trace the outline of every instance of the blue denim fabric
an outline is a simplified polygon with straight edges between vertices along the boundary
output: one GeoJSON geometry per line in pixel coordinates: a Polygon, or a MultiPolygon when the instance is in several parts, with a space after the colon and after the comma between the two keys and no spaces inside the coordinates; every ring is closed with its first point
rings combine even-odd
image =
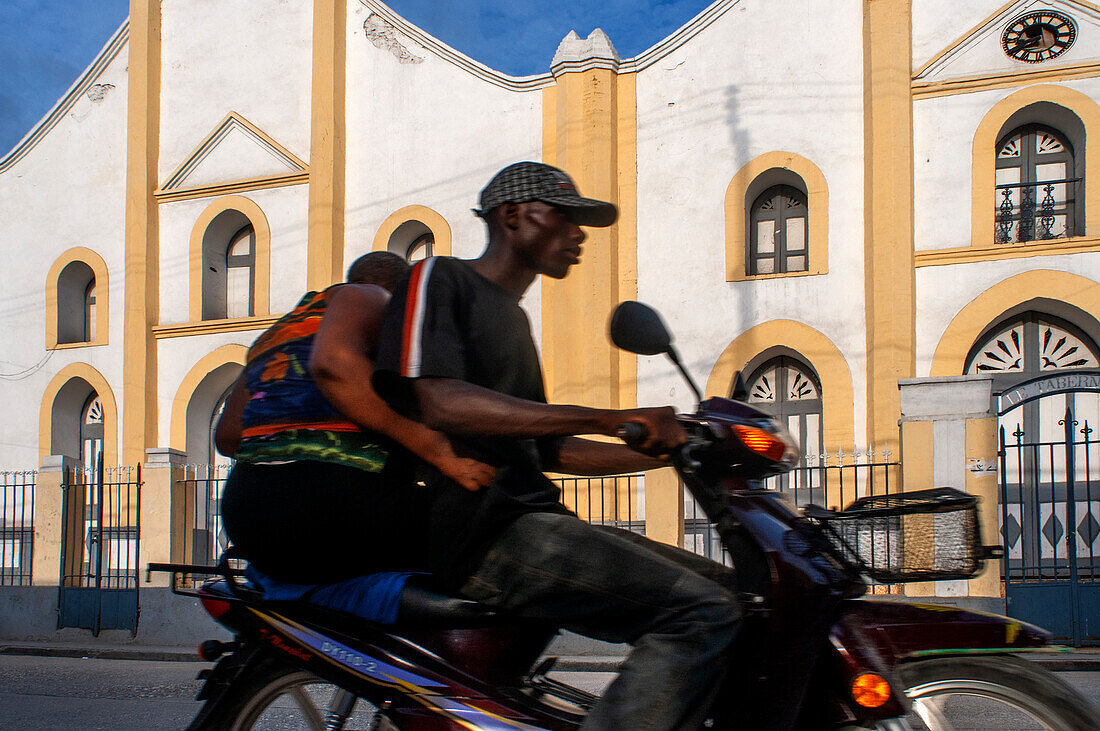
{"type": "Polygon", "coordinates": [[[570,515],[532,513],[521,516],[502,533],[460,593],[483,603],[527,617],[548,620],[565,629],[608,642],[628,642],[635,647],[621,667],[619,675],[584,722],[582,729],[649,731],[698,728],[715,689],[725,672],[729,647],[741,617],[732,571],[701,557],[613,529],[591,526],[570,515]]]}

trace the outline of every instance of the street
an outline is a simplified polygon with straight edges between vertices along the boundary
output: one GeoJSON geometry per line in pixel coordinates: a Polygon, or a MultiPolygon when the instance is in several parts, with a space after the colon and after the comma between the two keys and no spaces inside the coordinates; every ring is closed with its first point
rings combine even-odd
{"type": "MultiPolygon", "coordinates": [[[[110,729],[117,730],[184,729],[200,706],[193,698],[200,687],[195,675],[208,664],[199,663],[14,656],[0,656],[0,729],[110,729]]],[[[1058,672],[1060,677],[1091,699],[1100,700],[1100,676],[1099,672],[1058,672]]],[[[612,677],[610,673],[555,673],[560,680],[598,692],[612,677]]],[[[1013,728],[982,714],[976,714],[970,723],[960,728],[1002,730],[1013,728]]]]}

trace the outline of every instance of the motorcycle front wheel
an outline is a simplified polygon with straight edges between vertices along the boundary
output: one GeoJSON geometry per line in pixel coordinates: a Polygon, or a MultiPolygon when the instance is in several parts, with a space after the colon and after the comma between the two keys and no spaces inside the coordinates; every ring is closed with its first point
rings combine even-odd
{"type": "Polygon", "coordinates": [[[199,728],[232,731],[263,731],[307,729],[311,731],[324,731],[328,729],[369,729],[373,731],[399,731],[382,712],[364,699],[357,699],[338,687],[312,674],[275,661],[264,661],[246,675],[236,679],[220,701],[216,712],[208,716],[199,728]]]}
{"type": "Polygon", "coordinates": [[[1100,728],[1100,719],[1095,708],[1086,699],[1056,676],[1033,663],[1013,656],[969,656],[924,659],[901,665],[898,670],[913,708],[906,721],[913,730],[944,731],[966,728],[1011,729],[1041,729],[1053,731],[1094,731],[1100,728]]]}

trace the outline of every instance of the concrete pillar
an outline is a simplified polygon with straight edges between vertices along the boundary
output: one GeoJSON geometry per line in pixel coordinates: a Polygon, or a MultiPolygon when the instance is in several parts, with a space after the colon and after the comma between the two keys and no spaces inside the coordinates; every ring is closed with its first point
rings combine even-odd
{"type": "Polygon", "coordinates": [[[678,547],[683,547],[684,533],[684,492],[674,468],[668,468],[646,471],[645,476],[645,506],[646,536],[650,539],[678,547]]]}
{"type": "MultiPolygon", "coordinates": [[[[185,453],[171,448],[153,448],[146,451],[146,460],[142,469],[141,518],[139,552],[141,564],[138,571],[143,574],[146,565],[151,562],[183,562],[187,535],[186,514],[186,504],[183,481],[185,453]]],[[[170,586],[170,574],[156,573],[151,576],[148,585],[157,586],[170,586]]]]}
{"type": "Polygon", "coordinates": [[[64,455],[49,455],[44,459],[36,480],[34,504],[34,536],[32,568],[32,586],[55,586],[59,584],[61,565],[61,542],[63,527],[63,496],[61,488],[67,469],[78,467],[78,460],[64,455]]]}
{"type": "MultiPolygon", "coordinates": [[[[902,476],[903,490],[910,491],[939,487],[953,487],[978,497],[981,536],[984,544],[996,544],[999,538],[997,522],[999,503],[996,474],[997,454],[997,417],[992,398],[992,379],[987,376],[958,376],[951,377],[904,379],[900,381],[902,476]]],[[[944,598],[997,598],[1001,596],[1001,584],[997,562],[988,562],[982,575],[970,580],[913,583],[905,585],[905,593],[910,596],[932,596],[944,598]]]]}

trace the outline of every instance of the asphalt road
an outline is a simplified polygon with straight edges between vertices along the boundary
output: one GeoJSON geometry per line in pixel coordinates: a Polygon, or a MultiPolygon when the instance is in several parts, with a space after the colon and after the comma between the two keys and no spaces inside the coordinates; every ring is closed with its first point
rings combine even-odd
{"type": "MultiPolygon", "coordinates": [[[[0,656],[0,729],[39,729],[122,730],[184,729],[198,710],[200,704],[193,700],[200,686],[194,676],[208,664],[198,663],[13,656],[0,656]]],[[[1100,706],[1100,676],[1100,671],[1058,673],[1058,675],[1100,706]]],[[[597,692],[614,676],[608,673],[561,673],[556,675],[566,682],[597,692]]],[[[1004,730],[1028,726],[1012,726],[976,710],[963,728],[1004,730]]]]}

